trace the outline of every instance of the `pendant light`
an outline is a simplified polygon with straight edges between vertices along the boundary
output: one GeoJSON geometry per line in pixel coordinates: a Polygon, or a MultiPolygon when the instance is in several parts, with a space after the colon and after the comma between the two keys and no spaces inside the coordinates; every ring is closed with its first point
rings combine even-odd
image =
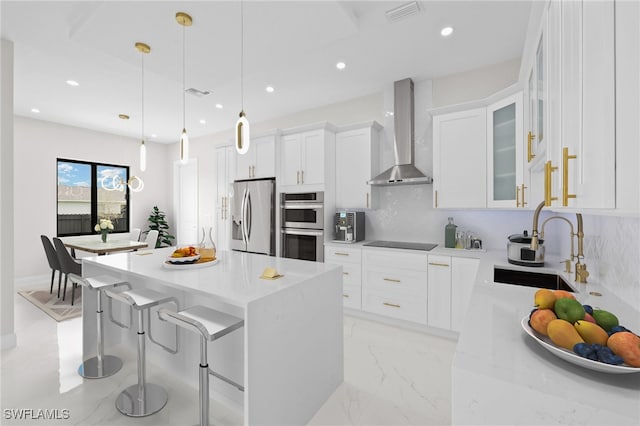
{"type": "Polygon", "coordinates": [[[141,134],[140,157],[140,170],[145,172],[146,168],[146,151],[144,129],[144,63],[144,55],[150,53],[150,47],[146,44],[138,41],[135,45],[136,49],[142,54],[141,57],[141,134]]]}
{"type": "Polygon", "coordinates": [[[236,142],[235,146],[238,154],[245,154],[248,152],[250,144],[250,129],[248,119],[247,121],[244,111],[243,104],[244,96],[243,98],[244,57],[244,36],[243,25],[244,21],[243,6],[243,0],[240,1],[241,13],[241,91],[241,110],[239,114],[239,118],[236,123],[236,127],[235,136],[236,142]]]}
{"type": "Polygon", "coordinates": [[[182,62],[183,66],[182,73],[182,90],[183,112],[183,128],[180,140],[180,162],[185,163],[188,161],[189,141],[186,129],[185,118],[186,115],[185,110],[185,28],[192,25],[192,20],[191,16],[183,12],[176,12],[176,20],[183,28],[183,50],[182,48],[183,55],[182,62]]]}

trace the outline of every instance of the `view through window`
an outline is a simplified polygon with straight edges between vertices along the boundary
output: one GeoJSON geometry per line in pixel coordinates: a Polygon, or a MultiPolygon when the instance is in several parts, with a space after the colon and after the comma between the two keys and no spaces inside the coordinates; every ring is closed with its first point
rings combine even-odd
{"type": "Polygon", "coordinates": [[[86,235],[95,234],[94,226],[101,219],[110,219],[114,226],[114,232],[129,232],[129,190],[127,184],[129,176],[129,167],[123,166],[86,162],[64,159],[57,159],[57,236],[86,235]]]}

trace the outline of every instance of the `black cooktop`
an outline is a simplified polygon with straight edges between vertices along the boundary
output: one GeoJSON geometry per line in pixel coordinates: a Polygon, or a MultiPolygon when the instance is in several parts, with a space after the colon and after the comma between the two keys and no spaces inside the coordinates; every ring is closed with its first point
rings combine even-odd
{"type": "Polygon", "coordinates": [[[437,247],[437,244],[431,243],[400,242],[390,241],[374,241],[367,243],[363,244],[363,246],[378,247],[390,248],[407,249],[416,250],[429,251],[437,247]]]}

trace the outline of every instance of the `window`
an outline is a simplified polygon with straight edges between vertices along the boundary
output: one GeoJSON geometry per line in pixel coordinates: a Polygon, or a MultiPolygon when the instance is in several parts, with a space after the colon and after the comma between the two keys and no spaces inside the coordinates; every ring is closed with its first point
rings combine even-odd
{"type": "Polygon", "coordinates": [[[114,226],[114,232],[129,232],[129,190],[127,184],[129,176],[129,167],[64,159],[57,159],[57,236],[88,235],[95,234],[94,226],[102,218],[110,219],[114,226]]]}

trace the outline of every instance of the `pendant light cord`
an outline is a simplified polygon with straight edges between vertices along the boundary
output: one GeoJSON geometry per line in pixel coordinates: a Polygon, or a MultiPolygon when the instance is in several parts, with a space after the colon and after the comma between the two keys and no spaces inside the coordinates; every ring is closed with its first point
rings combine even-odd
{"type": "Polygon", "coordinates": [[[243,90],[244,84],[243,80],[244,72],[244,25],[243,0],[240,1],[241,7],[241,111],[243,111],[244,92],[243,90]]]}
{"type": "Polygon", "coordinates": [[[144,120],[145,116],[144,111],[144,57],[145,53],[141,51],[141,67],[142,71],[141,82],[142,82],[141,89],[141,113],[142,111],[141,120],[141,138],[143,145],[144,143],[144,120]]]}
{"type": "Polygon", "coordinates": [[[186,129],[186,119],[185,121],[186,113],[185,90],[185,34],[186,28],[183,24],[183,42],[182,57],[183,55],[182,62],[182,88],[183,110],[183,129],[186,129]]]}

